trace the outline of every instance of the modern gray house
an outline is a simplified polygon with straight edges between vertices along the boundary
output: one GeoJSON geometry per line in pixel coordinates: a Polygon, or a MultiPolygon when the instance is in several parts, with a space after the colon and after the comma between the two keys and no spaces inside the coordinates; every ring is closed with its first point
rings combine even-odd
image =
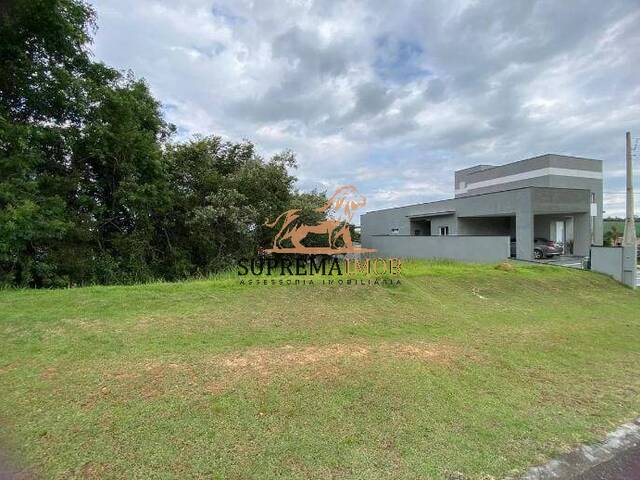
{"type": "Polygon", "coordinates": [[[510,256],[505,246],[515,239],[517,259],[533,259],[534,238],[545,238],[564,243],[567,254],[587,256],[591,245],[602,245],[603,229],[603,161],[552,154],[546,154],[500,166],[478,165],[455,172],[455,197],[451,199],[368,212],[361,216],[362,246],[377,248],[379,253],[407,257],[448,257],[479,260],[493,260],[496,254],[491,252],[493,243],[500,257],[510,256]],[[439,237],[431,240],[406,237],[439,237]]]}

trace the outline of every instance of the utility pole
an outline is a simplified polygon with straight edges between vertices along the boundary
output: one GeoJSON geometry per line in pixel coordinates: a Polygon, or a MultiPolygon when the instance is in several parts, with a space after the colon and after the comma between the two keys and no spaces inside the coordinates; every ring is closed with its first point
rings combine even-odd
{"type": "Polygon", "coordinates": [[[634,205],[633,176],[632,159],[631,132],[626,132],[626,178],[627,182],[626,191],[626,216],[623,240],[623,245],[636,247],[636,235],[634,205]]]}
{"type": "Polygon", "coordinates": [[[624,232],[622,250],[622,279],[624,283],[632,288],[637,288],[637,268],[636,235],[634,213],[633,173],[632,162],[632,157],[631,136],[630,132],[626,132],[626,177],[627,181],[626,212],[625,228],[624,232]]]}

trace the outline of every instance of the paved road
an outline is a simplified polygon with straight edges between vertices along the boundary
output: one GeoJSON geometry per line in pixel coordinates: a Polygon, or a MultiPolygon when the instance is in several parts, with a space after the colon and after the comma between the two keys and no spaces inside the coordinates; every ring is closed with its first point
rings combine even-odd
{"type": "Polygon", "coordinates": [[[640,443],[635,446],[622,452],[612,459],[606,462],[600,464],[593,468],[589,471],[575,478],[575,480],[636,480],[640,479],[640,443]]]}
{"type": "Polygon", "coordinates": [[[583,257],[576,256],[560,255],[562,256],[553,257],[539,260],[535,260],[535,262],[539,263],[569,267],[573,268],[582,269],[582,261],[583,257]]]}

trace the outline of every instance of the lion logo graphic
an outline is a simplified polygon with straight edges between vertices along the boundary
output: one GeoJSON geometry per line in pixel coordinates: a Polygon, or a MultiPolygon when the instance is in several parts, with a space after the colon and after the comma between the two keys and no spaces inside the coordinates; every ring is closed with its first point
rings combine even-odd
{"type": "Polygon", "coordinates": [[[374,252],[374,249],[368,249],[353,245],[349,226],[355,211],[366,205],[366,198],[358,193],[357,189],[351,185],[339,187],[322,207],[315,209],[315,211],[326,214],[330,217],[316,225],[306,225],[298,220],[301,209],[293,209],[283,212],[272,222],[266,222],[265,226],[273,228],[284,218],[281,226],[273,241],[273,248],[264,251],[268,253],[338,254],[343,253],[355,253],[374,252]],[[328,245],[324,247],[307,247],[301,242],[310,234],[326,234],[328,238],[328,245]],[[282,243],[289,239],[294,247],[283,247],[282,243]],[[338,247],[338,242],[341,238],[343,246],[338,247]]]}

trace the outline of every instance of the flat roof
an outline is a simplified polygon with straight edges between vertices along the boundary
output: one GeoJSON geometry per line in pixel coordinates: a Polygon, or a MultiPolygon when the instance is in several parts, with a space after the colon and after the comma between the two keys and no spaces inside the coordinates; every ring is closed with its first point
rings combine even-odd
{"type": "Polygon", "coordinates": [[[483,167],[474,172],[467,172],[471,175],[475,173],[485,172],[486,171],[511,165],[513,165],[525,162],[544,157],[552,156],[557,157],[567,158],[592,161],[602,163],[602,160],[585,157],[580,157],[576,156],[559,154],[551,153],[547,153],[539,155],[507,163],[500,165],[485,165],[483,164],[465,168],[460,170],[457,170],[453,173],[464,172],[477,167],[483,167]]]}
{"type": "MultiPolygon", "coordinates": [[[[423,205],[433,205],[441,202],[464,201],[479,196],[486,196],[502,194],[512,191],[531,189],[543,189],[566,190],[589,190],[582,188],[573,188],[541,186],[523,186],[502,191],[470,194],[463,197],[454,197],[446,199],[436,200],[429,202],[422,202],[386,208],[364,212],[362,215],[379,212],[423,205]]],[[[434,214],[428,213],[411,215],[407,215],[407,217],[421,217],[443,215],[456,213],[456,210],[447,210],[445,211],[439,211],[434,214]]]]}
{"type": "Polygon", "coordinates": [[[407,215],[408,218],[422,218],[426,217],[443,216],[454,214],[457,212],[454,210],[448,210],[446,211],[442,211],[430,213],[417,214],[413,215],[407,215]]]}

